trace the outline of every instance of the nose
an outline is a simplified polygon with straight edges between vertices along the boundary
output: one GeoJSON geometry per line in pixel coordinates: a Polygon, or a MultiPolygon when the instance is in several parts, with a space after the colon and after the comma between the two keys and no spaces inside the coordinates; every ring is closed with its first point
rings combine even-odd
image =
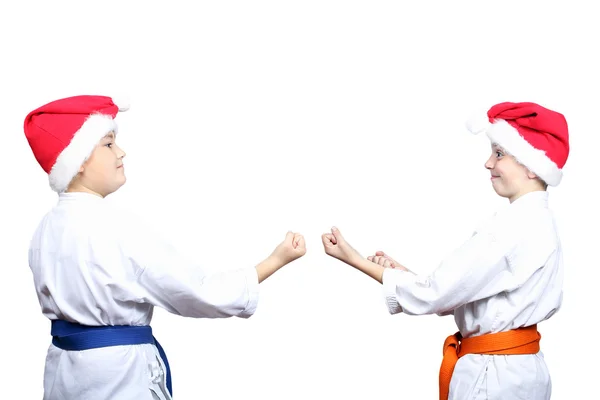
{"type": "Polygon", "coordinates": [[[121,148],[118,146],[117,145],[118,151],[118,158],[121,159],[125,157],[126,155],[125,151],[121,148]]]}
{"type": "Polygon", "coordinates": [[[490,170],[494,168],[495,162],[494,156],[493,155],[488,158],[484,165],[486,169],[490,170]]]}

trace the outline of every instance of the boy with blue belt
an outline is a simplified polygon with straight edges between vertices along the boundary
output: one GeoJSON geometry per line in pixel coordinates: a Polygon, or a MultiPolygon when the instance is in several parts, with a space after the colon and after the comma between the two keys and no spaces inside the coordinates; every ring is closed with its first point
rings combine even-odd
{"type": "Polygon", "coordinates": [[[166,355],[153,336],[150,323],[155,305],[180,316],[200,318],[250,317],[256,310],[260,283],[285,265],[304,255],[306,251],[304,237],[288,231],[283,242],[259,265],[207,276],[197,264],[186,259],[137,221],[111,208],[103,199],[125,184],[124,152],[116,143],[118,129],[115,119],[118,112],[128,109],[116,105],[109,96],[76,96],[51,102],[29,113],[23,123],[26,137],[37,160],[48,175],[51,188],[59,194],[58,202],[43,218],[33,236],[29,252],[29,262],[42,311],[52,322],[52,343],[48,349],[44,378],[44,400],[84,399],[89,400],[172,399],[171,377],[166,355]]]}

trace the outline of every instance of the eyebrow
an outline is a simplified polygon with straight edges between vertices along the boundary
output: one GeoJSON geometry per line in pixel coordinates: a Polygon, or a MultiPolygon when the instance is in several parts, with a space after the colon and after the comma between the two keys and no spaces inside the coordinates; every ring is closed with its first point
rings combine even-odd
{"type": "Polygon", "coordinates": [[[107,134],[104,137],[104,139],[113,139],[113,141],[115,137],[114,133],[111,132],[107,134]]]}

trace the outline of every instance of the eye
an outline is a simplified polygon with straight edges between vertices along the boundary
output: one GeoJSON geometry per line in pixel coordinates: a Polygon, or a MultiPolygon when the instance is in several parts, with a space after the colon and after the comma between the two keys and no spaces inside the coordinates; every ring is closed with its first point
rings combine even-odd
{"type": "Polygon", "coordinates": [[[502,152],[498,151],[496,151],[496,155],[499,159],[500,158],[503,156],[502,152]]]}
{"type": "Polygon", "coordinates": [[[113,144],[114,143],[107,143],[105,146],[109,148],[111,148],[113,144]]]}

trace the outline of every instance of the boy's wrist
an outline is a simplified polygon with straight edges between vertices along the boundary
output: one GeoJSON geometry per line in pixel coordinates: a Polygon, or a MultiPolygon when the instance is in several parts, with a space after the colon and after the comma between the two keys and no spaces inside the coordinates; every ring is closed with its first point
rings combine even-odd
{"type": "Polygon", "coordinates": [[[256,267],[258,278],[259,283],[263,282],[263,281],[276,272],[285,265],[280,258],[274,255],[271,255],[265,259],[259,264],[256,267]]]}
{"type": "Polygon", "coordinates": [[[286,263],[286,262],[279,257],[275,255],[271,255],[264,261],[267,263],[273,268],[275,269],[279,269],[283,267],[286,263]]]}

